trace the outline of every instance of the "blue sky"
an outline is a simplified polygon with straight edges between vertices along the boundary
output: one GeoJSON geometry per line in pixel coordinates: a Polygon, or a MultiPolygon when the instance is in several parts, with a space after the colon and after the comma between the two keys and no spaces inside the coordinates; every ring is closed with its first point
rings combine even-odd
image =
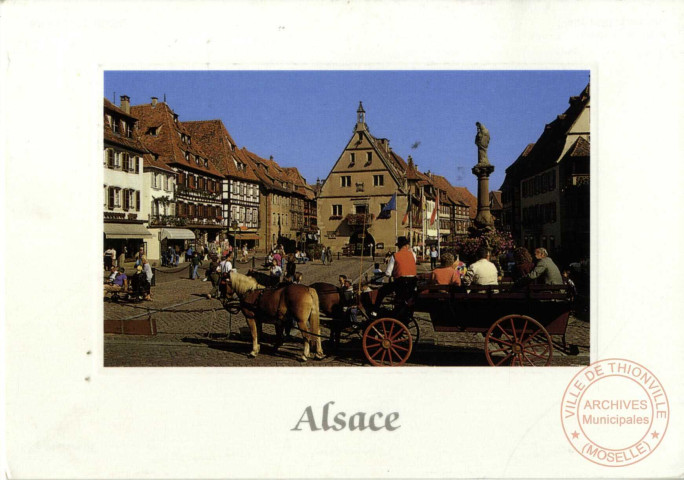
{"type": "Polygon", "coordinates": [[[109,71],[104,74],[104,95],[118,105],[120,95],[129,95],[133,105],[149,102],[151,97],[165,98],[182,121],[221,119],[238,145],[266,158],[272,155],[281,166],[297,166],[309,183],[315,183],[317,177],[325,178],[352,135],[359,101],[363,102],[368,127],[374,136],[389,139],[391,147],[406,160],[410,154],[423,172],[430,170],[446,177],[452,184],[466,187],[476,195],[476,180],[470,171],[477,161],[477,150],[474,142],[477,120],[490,130],[489,160],[496,168],[490,179],[490,189],[498,189],[503,181],[506,167],[514,161],[528,143],[536,142],[544,127],[567,108],[569,97],[580,93],[590,80],[587,70],[545,71],[351,71],[109,71]]]}

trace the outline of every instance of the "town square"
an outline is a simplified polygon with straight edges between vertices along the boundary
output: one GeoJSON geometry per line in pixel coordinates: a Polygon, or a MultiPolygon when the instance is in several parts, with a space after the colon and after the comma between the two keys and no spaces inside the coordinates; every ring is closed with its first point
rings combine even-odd
{"type": "MultiPolygon", "coordinates": [[[[346,105],[334,95],[325,101],[341,103],[311,115],[319,121],[302,122],[299,110],[292,121],[305,139],[333,115],[349,128],[325,158],[318,157],[324,147],[309,146],[317,155],[297,159],[298,139],[287,124],[262,125],[263,119],[237,123],[209,104],[190,114],[177,109],[164,91],[144,99],[129,95],[144,89],[145,79],[175,87],[174,99],[188,84],[206,82],[230,106],[232,93],[217,88],[223,82],[273,82],[265,72],[214,72],[211,77],[193,76],[193,72],[105,72],[105,93],[114,88],[120,93],[104,99],[103,200],[104,366],[355,366],[378,365],[435,366],[551,366],[588,365],[590,349],[589,262],[590,87],[588,71],[528,72],[484,72],[476,76],[500,90],[470,99],[473,118],[449,104],[431,107],[430,116],[456,116],[464,131],[450,134],[467,139],[456,153],[436,149],[428,131],[418,129],[412,138],[398,124],[411,121],[384,116],[369,106],[387,104],[372,97],[346,105]],[[564,79],[553,113],[537,113],[525,139],[515,117],[501,105],[516,87],[531,97],[516,99],[520,106],[546,94],[552,79],[564,79]],[[243,144],[240,138],[261,127],[279,140],[276,156],[260,145],[243,144]],[[372,123],[375,114],[389,125],[372,123]],[[503,153],[500,143],[515,145],[503,153]],[[393,127],[402,132],[403,138],[393,136],[393,127]]],[[[473,72],[355,72],[366,83],[413,81],[472,88],[473,72]]],[[[354,81],[354,72],[275,72],[277,80],[318,83],[354,81]]],[[[419,110],[441,94],[429,91],[401,107],[419,110]]]]}

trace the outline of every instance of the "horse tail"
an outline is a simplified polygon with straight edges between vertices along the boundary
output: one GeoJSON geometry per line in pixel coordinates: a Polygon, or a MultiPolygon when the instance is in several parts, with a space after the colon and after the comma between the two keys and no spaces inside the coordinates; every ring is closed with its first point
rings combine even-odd
{"type": "Polygon", "coordinates": [[[310,314],[309,316],[310,332],[314,335],[310,335],[310,342],[314,342],[320,334],[320,321],[319,300],[317,292],[314,288],[308,287],[309,293],[312,299],[312,304],[310,314]]]}

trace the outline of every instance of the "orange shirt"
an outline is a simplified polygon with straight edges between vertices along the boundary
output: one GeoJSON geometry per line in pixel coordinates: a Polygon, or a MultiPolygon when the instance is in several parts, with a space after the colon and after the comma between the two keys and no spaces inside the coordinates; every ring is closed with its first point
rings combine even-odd
{"type": "Polygon", "coordinates": [[[395,278],[405,276],[416,276],[416,262],[412,252],[407,248],[403,248],[394,253],[394,267],[391,275],[395,278]]]}
{"type": "Polygon", "coordinates": [[[458,271],[452,267],[443,267],[441,268],[437,268],[432,271],[431,279],[431,283],[439,285],[450,285],[452,284],[461,285],[461,280],[460,275],[458,271]]]}

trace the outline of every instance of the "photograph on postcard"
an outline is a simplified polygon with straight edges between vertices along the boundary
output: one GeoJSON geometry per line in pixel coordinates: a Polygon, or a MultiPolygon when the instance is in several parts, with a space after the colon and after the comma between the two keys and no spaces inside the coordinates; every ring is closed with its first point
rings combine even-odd
{"type": "Polygon", "coordinates": [[[104,71],[103,130],[103,219],[104,363],[106,367],[183,366],[586,366],[590,351],[590,71],[584,70],[111,71],[104,71]]]}

